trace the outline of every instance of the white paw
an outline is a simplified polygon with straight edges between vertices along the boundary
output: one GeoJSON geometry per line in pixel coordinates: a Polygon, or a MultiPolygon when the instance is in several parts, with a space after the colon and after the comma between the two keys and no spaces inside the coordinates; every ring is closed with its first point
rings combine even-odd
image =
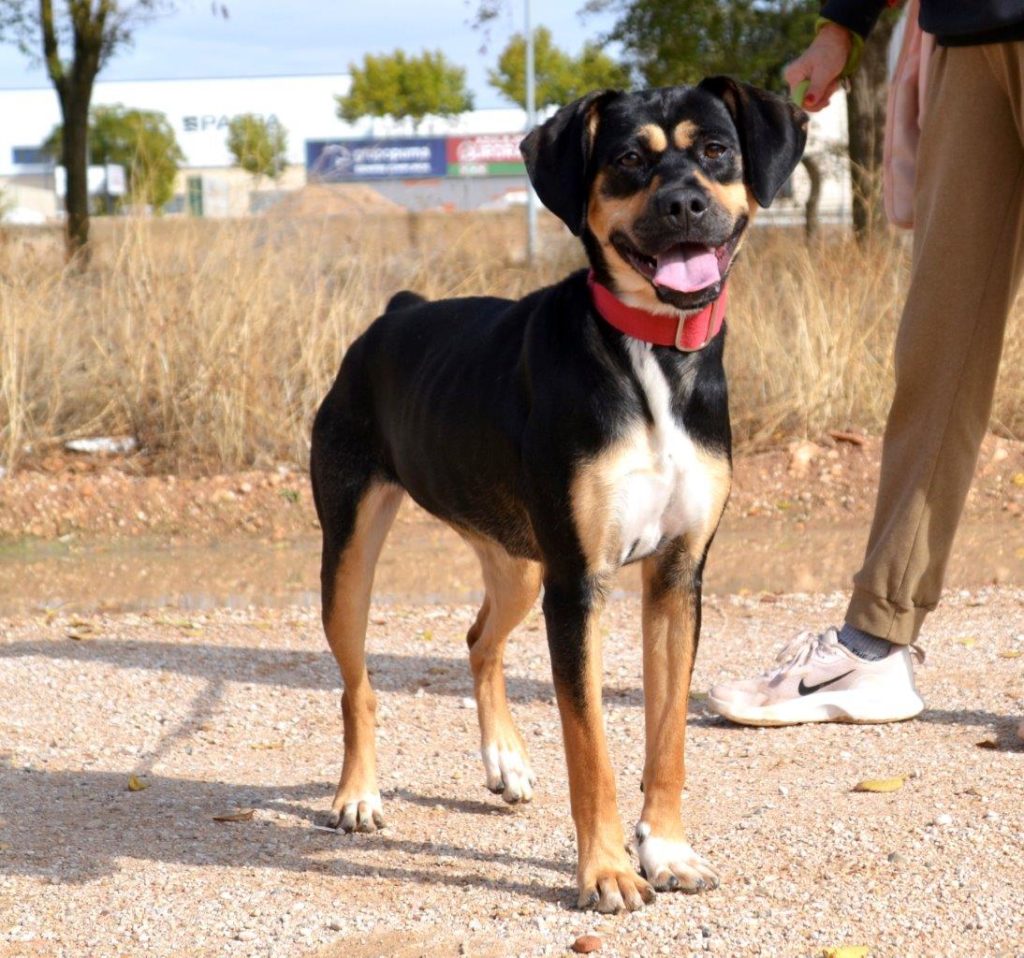
{"type": "Polygon", "coordinates": [[[486,777],[487,788],[496,794],[501,794],[504,800],[510,804],[531,802],[536,778],[524,756],[516,749],[503,748],[492,744],[483,747],[481,751],[486,777]]]}
{"type": "Polygon", "coordinates": [[[720,882],[718,875],[706,859],[696,853],[687,842],[661,838],[651,834],[650,826],[641,821],[636,828],[637,849],[643,874],[657,891],[679,890],[697,892],[718,887],[720,882]]]}
{"type": "Polygon", "coordinates": [[[382,801],[379,791],[365,793],[350,800],[343,799],[340,808],[333,809],[329,820],[329,826],[348,832],[373,833],[385,826],[382,811],[382,801]]]}

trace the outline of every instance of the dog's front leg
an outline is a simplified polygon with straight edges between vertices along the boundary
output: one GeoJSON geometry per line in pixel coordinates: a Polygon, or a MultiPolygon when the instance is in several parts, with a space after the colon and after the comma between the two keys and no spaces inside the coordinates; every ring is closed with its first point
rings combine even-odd
{"type": "Polygon", "coordinates": [[[555,689],[561,718],[568,771],[571,807],[577,834],[579,907],[594,907],[603,913],[637,909],[654,898],[653,888],[636,873],[627,852],[616,803],[615,783],[606,743],[602,710],[602,650],[596,622],[602,602],[601,586],[592,576],[559,580],[549,577],[545,583],[544,609],[555,689]]]}
{"type": "Polygon", "coordinates": [[[681,817],[681,805],[685,776],[684,753],[688,697],[700,626],[700,581],[702,558],[693,557],[680,539],[665,553],[646,559],[643,564],[643,664],[646,740],[646,760],[643,776],[644,806],[636,831],[637,847],[643,873],[659,891],[678,889],[695,892],[719,886],[718,876],[705,859],[695,853],[686,840],[681,817]]]}

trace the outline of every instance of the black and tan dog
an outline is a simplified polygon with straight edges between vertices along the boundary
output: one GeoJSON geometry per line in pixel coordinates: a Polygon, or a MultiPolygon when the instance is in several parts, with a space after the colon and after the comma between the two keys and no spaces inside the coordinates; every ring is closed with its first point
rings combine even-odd
{"type": "Polygon", "coordinates": [[[714,870],[686,843],[681,815],[687,699],[699,631],[702,568],[729,492],[732,462],[720,316],[725,281],[755,207],[768,206],[801,157],[807,118],[782,99],[723,77],[699,85],[631,93],[597,91],[566,107],[527,137],[521,146],[532,181],[542,201],[582,238],[592,267],[518,301],[481,297],[430,302],[404,291],[350,348],[314,423],[311,467],[316,504],[323,531],[322,586],[324,628],[343,677],[344,764],[333,807],[333,822],[347,831],[373,831],[383,823],[374,756],[375,699],[365,665],[365,634],[375,562],[404,492],[467,539],[481,561],[486,596],[468,638],[488,787],[512,803],[531,800],[534,777],[506,700],[502,666],[505,641],[544,589],[543,610],[563,731],[578,849],[579,903],[606,911],[637,908],[659,889],[700,890],[718,885],[714,870]],[[602,718],[602,658],[597,621],[608,582],[620,565],[643,563],[643,673],[646,731],[643,811],[635,832],[643,878],[636,873],[625,848],[602,718]]]}

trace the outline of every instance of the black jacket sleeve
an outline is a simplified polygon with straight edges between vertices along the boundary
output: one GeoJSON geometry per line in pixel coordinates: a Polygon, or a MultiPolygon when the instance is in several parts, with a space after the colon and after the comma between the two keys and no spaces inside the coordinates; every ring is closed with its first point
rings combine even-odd
{"type": "Polygon", "coordinates": [[[887,5],[886,0],[827,0],[821,11],[821,16],[845,27],[865,38],[873,28],[881,13],[887,5]]]}

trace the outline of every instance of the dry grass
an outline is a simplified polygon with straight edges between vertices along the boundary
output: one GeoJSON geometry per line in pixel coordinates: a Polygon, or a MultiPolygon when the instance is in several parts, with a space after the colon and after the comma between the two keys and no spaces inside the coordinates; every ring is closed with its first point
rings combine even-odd
{"type": "MultiPolygon", "coordinates": [[[[52,233],[9,233],[0,238],[0,462],[14,467],[28,445],[36,449],[71,436],[131,433],[153,454],[155,467],[193,472],[306,461],[311,414],[328,387],[345,348],[397,288],[413,288],[431,297],[484,292],[515,296],[560,277],[583,260],[576,244],[551,222],[545,224],[547,255],[534,270],[521,266],[521,222],[517,214],[502,215],[303,219],[266,218],[241,222],[100,222],[93,268],[82,276],[62,271],[58,238],[52,233]]],[[[846,239],[828,238],[809,250],[798,234],[756,230],[734,280],[728,359],[734,423],[740,443],[763,445],[836,427],[881,428],[891,387],[891,346],[906,279],[906,252],[897,242],[862,251],[846,239]]],[[[1000,392],[997,420],[1004,431],[1021,431],[1024,421],[1015,385],[1000,392]]],[[[1019,330],[1011,326],[1008,366],[1014,368],[1024,348],[1019,330]]]]}

